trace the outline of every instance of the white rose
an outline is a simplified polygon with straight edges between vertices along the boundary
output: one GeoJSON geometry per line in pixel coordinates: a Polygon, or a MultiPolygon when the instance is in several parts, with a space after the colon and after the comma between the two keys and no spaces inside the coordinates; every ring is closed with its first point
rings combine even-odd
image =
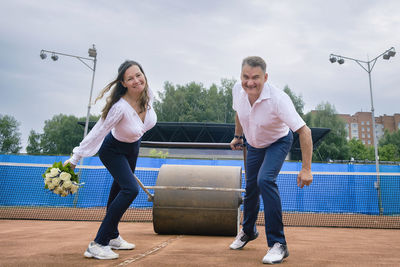
{"type": "Polygon", "coordinates": [[[70,180],[71,176],[69,173],[65,172],[61,172],[60,177],[61,180],[65,181],[70,180]]]}
{"type": "Polygon", "coordinates": [[[47,178],[51,178],[52,177],[51,173],[46,173],[45,176],[47,178]]]}
{"type": "Polygon", "coordinates": [[[78,188],[78,186],[74,184],[72,184],[69,190],[71,191],[71,194],[73,194],[77,192],[78,188]]]}
{"type": "Polygon", "coordinates": [[[66,191],[62,191],[61,195],[60,193],[61,197],[65,197],[68,196],[68,192],[66,191]]]}
{"type": "Polygon", "coordinates": [[[72,184],[72,183],[69,179],[68,181],[64,181],[62,186],[64,189],[68,189],[71,188],[72,184]]]}
{"type": "Polygon", "coordinates": [[[49,190],[53,190],[55,187],[55,185],[51,183],[49,185],[48,183],[48,188],[49,190]]]}
{"type": "Polygon", "coordinates": [[[48,185],[52,183],[52,179],[50,178],[45,178],[44,183],[45,181],[45,185],[48,185]]]}
{"type": "Polygon", "coordinates": [[[52,179],[52,183],[54,186],[58,186],[60,182],[60,179],[58,178],[54,178],[52,179]]]}
{"type": "Polygon", "coordinates": [[[60,172],[59,168],[52,168],[50,171],[51,176],[53,177],[58,176],[60,172]]]}
{"type": "Polygon", "coordinates": [[[64,190],[63,191],[62,187],[56,187],[53,192],[56,194],[60,195],[64,190]]]}

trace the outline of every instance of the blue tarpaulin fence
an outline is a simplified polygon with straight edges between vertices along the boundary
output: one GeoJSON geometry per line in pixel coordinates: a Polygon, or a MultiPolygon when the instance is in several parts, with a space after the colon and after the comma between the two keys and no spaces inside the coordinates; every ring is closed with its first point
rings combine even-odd
{"type": "MultiPolygon", "coordinates": [[[[381,165],[380,170],[380,201],[376,185],[377,177],[375,171],[375,165],[313,163],[312,168],[314,175],[314,180],[311,186],[300,189],[296,182],[297,173],[301,168],[301,163],[295,162],[285,162],[277,181],[281,196],[283,211],[289,212],[312,213],[346,213],[376,215],[400,215],[400,166],[381,165]]],[[[83,208],[102,207],[106,206],[108,195],[113,179],[97,157],[85,158],[81,172],[81,182],[85,183],[84,187],[79,190],[78,194],[65,197],[60,197],[45,189],[42,176],[48,165],[58,161],[64,161],[69,157],[61,156],[0,155],[0,206],[74,207],[83,208]]],[[[155,186],[159,168],[164,164],[226,166],[243,166],[243,162],[239,160],[172,159],[149,158],[142,157],[138,159],[136,174],[145,186],[155,186]]],[[[151,208],[152,204],[145,193],[141,190],[131,207],[140,208],[151,208]]],[[[243,173],[242,188],[244,188],[245,182],[243,173]]],[[[263,204],[261,199],[261,210],[263,210],[263,204]]],[[[77,167],[76,172],[80,172],[77,167]]]]}

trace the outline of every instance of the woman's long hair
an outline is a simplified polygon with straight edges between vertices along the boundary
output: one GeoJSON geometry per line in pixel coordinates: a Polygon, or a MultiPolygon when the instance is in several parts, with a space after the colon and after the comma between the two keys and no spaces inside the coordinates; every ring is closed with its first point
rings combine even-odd
{"type": "Polygon", "coordinates": [[[143,69],[139,63],[131,60],[127,60],[123,63],[122,63],[118,69],[118,74],[116,79],[111,82],[104,88],[96,99],[95,103],[100,99],[111,89],[111,93],[106,100],[106,104],[103,109],[101,117],[104,119],[107,117],[109,111],[114,104],[119,101],[122,96],[124,96],[128,89],[121,84],[124,79],[124,75],[127,69],[133,65],[138,66],[141,72],[143,73],[146,83],[144,90],[141,93],[139,97],[139,105],[140,109],[139,114],[147,110],[149,101],[150,100],[148,91],[148,87],[147,78],[143,70],[143,69]]]}

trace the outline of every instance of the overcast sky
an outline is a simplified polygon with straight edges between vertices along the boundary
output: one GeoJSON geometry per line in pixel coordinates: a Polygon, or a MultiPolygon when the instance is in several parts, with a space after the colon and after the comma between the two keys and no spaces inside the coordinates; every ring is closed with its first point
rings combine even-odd
{"type": "MultiPolygon", "coordinates": [[[[86,117],[92,75],[92,71],[76,59],[62,56],[55,62],[48,56],[46,60],[41,60],[39,54],[42,49],[81,56],[88,57],[88,50],[94,43],[98,53],[98,59],[92,101],[103,87],[115,77],[118,66],[126,59],[134,59],[142,64],[152,90],[156,92],[162,90],[165,81],[181,85],[194,81],[208,87],[212,84],[219,84],[222,78],[239,78],[241,61],[246,56],[257,55],[266,59],[270,83],[282,88],[287,84],[295,94],[301,95],[305,103],[305,113],[323,102],[330,102],[339,113],[353,114],[359,111],[371,111],[368,73],[353,61],[347,61],[342,65],[329,63],[330,53],[337,54],[366,61],[371,60],[393,46],[400,51],[400,0],[349,1],[345,0],[305,0],[301,1],[269,0],[204,0],[200,1],[180,0],[103,1],[75,0],[0,0],[0,109],[0,114],[12,116],[21,123],[22,145],[26,146],[30,130],[42,133],[45,121],[60,113],[80,117],[86,117]]],[[[400,54],[387,61],[379,57],[372,72],[372,80],[375,115],[400,113],[400,54]]],[[[105,102],[99,101],[90,111],[97,116],[105,102]]]]}

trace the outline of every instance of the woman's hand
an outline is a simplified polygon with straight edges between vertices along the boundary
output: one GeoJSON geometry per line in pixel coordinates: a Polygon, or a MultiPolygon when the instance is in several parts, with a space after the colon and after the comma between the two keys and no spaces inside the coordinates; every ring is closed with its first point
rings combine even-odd
{"type": "Polygon", "coordinates": [[[64,166],[65,166],[69,163],[71,167],[72,170],[74,170],[76,166],[77,165],[72,164],[69,160],[66,160],[63,165],[64,166]]]}

